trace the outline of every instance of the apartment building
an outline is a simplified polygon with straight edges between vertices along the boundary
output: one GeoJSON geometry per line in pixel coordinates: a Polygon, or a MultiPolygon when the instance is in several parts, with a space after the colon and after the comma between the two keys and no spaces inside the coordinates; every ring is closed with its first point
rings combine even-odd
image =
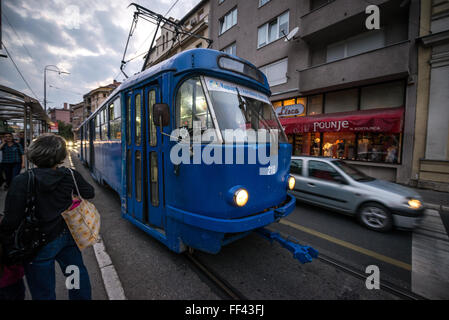
{"type": "Polygon", "coordinates": [[[145,57],[145,61],[142,70],[144,70],[182,51],[195,48],[206,48],[210,45],[206,39],[209,37],[208,23],[209,9],[209,0],[202,0],[179,21],[171,17],[168,19],[182,26],[182,29],[188,33],[177,32],[169,23],[162,24],[161,29],[160,36],[156,39],[152,49],[145,57]]]}
{"type": "Polygon", "coordinates": [[[86,118],[98,108],[101,104],[108,96],[112,92],[118,87],[121,83],[115,80],[110,84],[105,86],[101,86],[92,90],[88,93],[83,96],[84,110],[84,118],[86,118]]]}
{"type": "Polygon", "coordinates": [[[417,84],[417,46],[415,41],[419,36],[420,0],[373,0],[367,1],[351,0],[210,0],[209,33],[213,41],[212,48],[236,55],[252,62],[264,72],[271,87],[273,103],[289,138],[295,155],[330,156],[346,160],[371,176],[402,183],[410,183],[412,175],[412,161],[416,108],[417,84]],[[379,29],[368,29],[366,21],[374,17],[367,7],[375,5],[378,9],[379,29]],[[286,38],[297,26],[298,30],[294,36],[286,38]]]}

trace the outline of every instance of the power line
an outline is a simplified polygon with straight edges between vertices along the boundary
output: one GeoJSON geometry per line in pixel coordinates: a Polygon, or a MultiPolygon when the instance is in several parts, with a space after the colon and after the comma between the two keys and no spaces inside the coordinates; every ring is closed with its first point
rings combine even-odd
{"type": "Polygon", "coordinates": [[[22,73],[13,59],[11,54],[9,52],[4,42],[2,42],[2,44],[6,51],[8,56],[11,60],[16,69],[25,83],[30,91],[31,91],[36,99],[37,100],[39,100],[37,96],[28,83],[22,73]]]}
{"type": "Polygon", "coordinates": [[[34,61],[34,59],[28,49],[25,45],[23,40],[19,34],[17,32],[13,26],[9,21],[5,14],[2,13],[2,15],[8,24],[19,39],[23,48],[24,48],[30,58],[34,61]]]}

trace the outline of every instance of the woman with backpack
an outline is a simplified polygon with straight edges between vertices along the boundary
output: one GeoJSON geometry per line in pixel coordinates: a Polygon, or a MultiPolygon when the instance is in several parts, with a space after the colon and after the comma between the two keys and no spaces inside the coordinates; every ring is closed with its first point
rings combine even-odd
{"type": "MultiPolygon", "coordinates": [[[[72,205],[72,195],[76,195],[77,191],[74,180],[75,177],[80,197],[87,199],[94,198],[94,189],[77,171],[73,170],[74,177],[68,168],[58,167],[65,159],[67,155],[66,143],[62,137],[51,134],[43,134],[33,141],[27,152],[28,159],[38,167],[33,170],[34,175],[36,216],[40,223],[41,230],[46,236],[46,245],[40,248],[31,263],[24,266],[27,283],[33,300],[55,300],[55,260],[60,266],[64,273],[70,265],[71,271],[75,265],[79,271],[79,286],[69,290],[69,300],[91,300],[91,288],[89,276],[80,252],[61,214],[72,205]]],[[[26,208],[29,171],[15,177],[10,186],[5,202],[5,216],[0,226],[0,235],[4,240],[17,229],[24,217],[26,208]]]]}

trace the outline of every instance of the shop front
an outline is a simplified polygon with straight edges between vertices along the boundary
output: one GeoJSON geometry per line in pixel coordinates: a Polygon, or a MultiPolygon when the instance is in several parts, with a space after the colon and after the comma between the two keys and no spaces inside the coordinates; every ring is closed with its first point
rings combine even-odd
{"type": "Polygon", "coordinates": [[[401,164],[402,137],[404,112],[404,107],[385,108],[304,116],[279,119],[293,147],[293,155],[299,155],[322,156],[357,161],[380,163],[401,164]]]}

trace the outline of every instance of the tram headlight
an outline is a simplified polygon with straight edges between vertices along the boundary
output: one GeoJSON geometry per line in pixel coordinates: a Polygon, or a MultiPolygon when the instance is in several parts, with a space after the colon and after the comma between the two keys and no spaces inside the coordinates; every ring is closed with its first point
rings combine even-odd
{"type": "Polygon", "coordinates": [[[292,176],[291,175],[288,179],[288,188],[291,190],[293,190],[295,186],[296,181],[294,177],[292,176]]]}
{"type": "Polygon", "coordinates": [[[237,206],[241,207],[245,206],[248,200],[249,196],[248,191],[242,188],[240,189],[238,189],[234,194],[234,202],[237,206]]]}

